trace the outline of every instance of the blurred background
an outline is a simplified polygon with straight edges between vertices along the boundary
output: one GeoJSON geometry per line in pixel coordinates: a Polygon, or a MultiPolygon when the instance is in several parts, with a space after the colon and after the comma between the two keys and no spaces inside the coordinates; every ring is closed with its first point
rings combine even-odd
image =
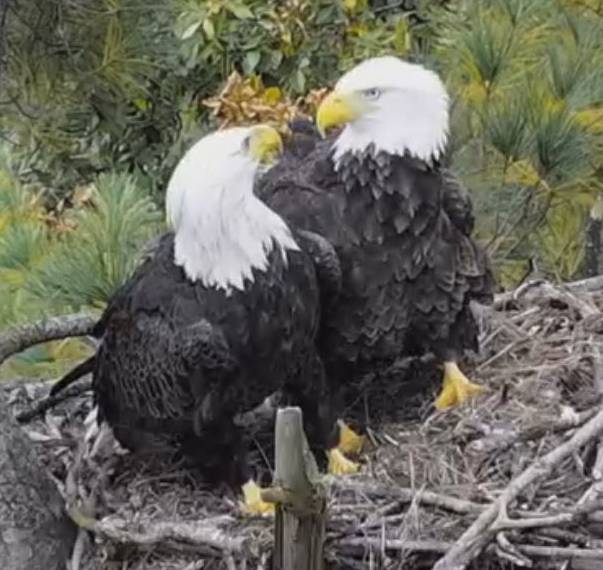
{"type": "MultiPolygon", "coordinates": [[[[129,276],[146,241],[164,229],[163,192],[173,167],[186,148],[206,131],[222,126],[260,121],[284,122],[298,114],[312,115],[317,104],[343,71],[367,57],[391,53],[435,68],[447,82],[452,102],[452,139],[448,159],[472,193],[477,217],[477,234],[494,261],[501,289],[509,289],[534,276],[567,281],[598,274],[603,260],[600,235],[603,216],[603,0],[470,0],[466,1],[362,0],[6,0],[0,3],[0,328],[46,316],[82,309],[102,309],[111,293],[129,276]]],[[[0,371],[0,377],[57,376],[91,351],[86,341],[73,339],[37,346],[11,359],[0,371]]]]}

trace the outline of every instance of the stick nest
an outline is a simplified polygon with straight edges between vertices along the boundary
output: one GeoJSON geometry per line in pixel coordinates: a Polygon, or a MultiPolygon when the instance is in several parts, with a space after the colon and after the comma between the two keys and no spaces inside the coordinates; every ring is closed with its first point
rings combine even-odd
{"type": "MultiPolygon", "coordinates": [[[[599,349],[603,344],[603,294],[576,293],[543,284],[478,311],[482,326],[480,354],[462,363],[467,376],[488,388],[474,403],[440,413],[431,406],[440,385],[441,371],[430,358],[401,361],[394,374],[370,376],[348,399],[347,421],[368,426],[368,443],[360,475],[330,479],[326,555],[332,568],[429,568],[456,542],[486,508],[502,498],[513,479],[567,441],[599,412],[603,390],[599,349]]],[[[193,472],[165,458],[132,456],[91,431],[85,420],[92,406],[89,389],[69,399],[24,426],[62,492],[74,520],[93,534],[81,533],[71,567],[146,569],[270,568],[273,518],[241,516],[237,495],[227,489],[208,489],[193,472]]],[[[564,568],[570,558],[574,568],[596,568],[602,563],[603,498],[600,494],[603,460],[597,431],[592,438],[559,461],[551,472],[534,478],[504,508],[504,523],[492,530],[492,538],[474,566],[481,569],[525,567],[564,568]]],[[[8,387],[15,413],[23,411],[48,393],[49,383],[27,383],[8,387]]],[[[257,438],[255,462],[266,472],[273,463],[270,430],[257,438]]]]}

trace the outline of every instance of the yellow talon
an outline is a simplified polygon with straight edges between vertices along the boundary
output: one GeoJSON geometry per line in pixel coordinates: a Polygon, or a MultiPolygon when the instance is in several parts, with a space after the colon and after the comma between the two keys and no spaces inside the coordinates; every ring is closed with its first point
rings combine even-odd
{"type": "Polygon", "coordinates": [[[442,389],[438,397],[435,402],[435,407],[439,410],[461,404],[472,397],[485,391],[485,388],[473,383],[464,375],[455,362],[444,362],[444,376],[442,389]]]}
{"type": "Polygon", "coordinates": [[[359,471],[360,466],[356,463],[346,458],[339,448],[334,448],[328,451],[328,470],[331,475],[340,475],[356,473],[359,471]]]}
{"type": "Polygon", "coordinates": [[[343,421],[339,420],[338,422],[339,428],[339,441],[338,448],[343,454],[355,457],[359,456],[365,443],[366,437],[357,434],[348,426],[343,421]]]}
{"type": "Polygon", "coordinates": [[[242,511],[246,514],[253,515],[273,514],[275,511],[275,506],[274,504],[263,501],[261,497],[261,488],[252,479],[242,486],[242,490],[244,498],[244,503],[241,504],[242,511]]]}

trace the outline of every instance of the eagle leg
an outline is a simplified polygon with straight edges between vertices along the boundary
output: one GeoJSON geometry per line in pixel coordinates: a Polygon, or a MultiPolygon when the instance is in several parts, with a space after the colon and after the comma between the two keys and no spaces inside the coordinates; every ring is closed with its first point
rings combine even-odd
{"type": "Polygon", "coordinates": [[[250,515],[255,515],[274,514],[275,510],[275,504],[263,501],[261,497],[261,489],[253,479],[251,479],[242,486],[244,501],[241,506],[243,513],[250,515]]]}
{"type": "Polygon", "coordinates": [[[456,362],[452,361],[448,361],[444,363],[444,376],[442,389],[435,402],[435,407],[440,410],[458,405],[463,403],[472,397],[481,393],[485,390],[483,387],[473,383],[467,378],[459,368],[456,362]]]}
{"type": "Polygon", "coordinates": [[[339,443],[337,447],[343,454],[354,457],[358,457],[362,451],[366,438],[365,436],[359,435],[349,427],[346,423],[341,420],[338,421],[339,431],[339,443]]]}

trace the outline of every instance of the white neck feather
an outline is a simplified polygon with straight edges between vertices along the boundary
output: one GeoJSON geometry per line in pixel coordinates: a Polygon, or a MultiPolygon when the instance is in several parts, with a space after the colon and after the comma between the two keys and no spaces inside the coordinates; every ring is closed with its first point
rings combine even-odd
{"type": "Polygon", "coordinates": [[[361,95],[364,89],[377,88],[380,95],[375,99],[366,101],[364,110],[357,119],[346,125],[334,145],[334,157],[336,165],[343,154],[350,152],[356,153],[364,151],[372,143],[376,150],[402,156],[406,154],[428,162],[441,157],[447,143],[449,127],[449,99],[445,86],[435,73],[419,65],[407,63],[390,55],[367,60],[343,76],[336,86],[336,91],[361,95]]]}
{"type": "Polygon", "coordinates": [[[376,152],[383,151],[389,154],[403,156],[407,154],[427,162],[438,159],[445,149],[448,135],[448,120],[447,99],[423,97],[416,93],[399,92],[383,94],[384,103],[378,111],[366,115],[356,121],[345,126],[334,144],[334,158],[336,166],[344,154],[348,152],[358,153],[364,151],[369,145],[374,144],[376,152]]]}
{"type": "Polygon", "coordinates": [[[196,159],[201,158],[198,148],[193,147],[178,166],[168,186],[167,203],[168,216],[175,230],[175,263],[183,268],[188,278],[194,281],[200,280],[205,286],[219,288],[229,292],[233,289],[244,290],[246,280],[253,281],[253,270],[267,270],[268,256],[274,248],[278,249],[286,262],[286,251],[299,249],[286,223],[253,194],[253,184],[258,165],[246,156],[240,154],[227,156],[222,162],[218,156],[213,162],[205,156],[202,162],[196,159]]]}

